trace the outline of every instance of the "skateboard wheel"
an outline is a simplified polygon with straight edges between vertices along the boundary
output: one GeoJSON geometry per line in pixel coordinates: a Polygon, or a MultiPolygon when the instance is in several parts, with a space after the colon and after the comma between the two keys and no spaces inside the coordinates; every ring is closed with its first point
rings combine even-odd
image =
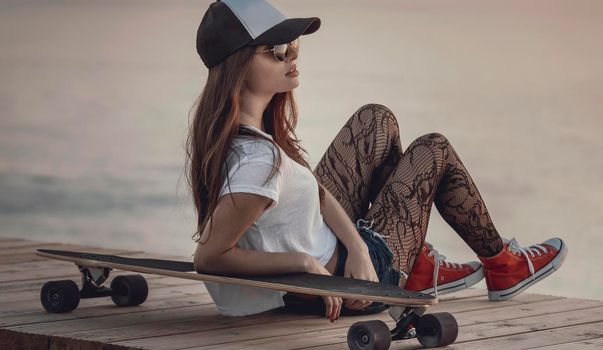
{"type": "Polygon", "coordinates": [[[142,275],[123,275],[122,276],[118,276],[113,279],[110,287],[112,291],[111,298],[116,305],[121,307],[130,306],[135,306],[143,303],[147,299],[148,293],[148,286],[146,281],[142,275]]]}
{"type": "Polygon", "coordinates": [[[388,350],[391,344],[391,333],[386,323],[380,320],[374,320],[370,321],[356,322],[350,328],[348,332],[347,339],[348,345],[350,350],[388,350]]]}
{"type": "Polygon", "coordinates": [[[456,340],[458,333],[458,325],[455,318],[449,313],[434,313],[432,314],[427,314],[422,316],[416,329],[419,342],[426,348],[445,346],[451,344],[456,340]]]}
{"type": "Polygon", "coordinates": [[[69,312],[77,308],[80,300],[79,289],[76,283],[71,280],[63,280],[59,281],[51,281],[44,284],[42,288],[40,296],[41,298],[41,302],[45,310],[50,313],[62,313],[69,312]]]}

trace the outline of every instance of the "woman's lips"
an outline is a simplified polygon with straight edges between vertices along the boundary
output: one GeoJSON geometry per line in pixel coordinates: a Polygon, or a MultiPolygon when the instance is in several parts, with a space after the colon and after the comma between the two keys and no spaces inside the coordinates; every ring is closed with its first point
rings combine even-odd
{"type": "Polygon", "coordinates": [[[299,75],[299,73],[297,69],[295,69],[295,70],[286,74],[286,76],[290,76],[295,77],[299,75]]]}

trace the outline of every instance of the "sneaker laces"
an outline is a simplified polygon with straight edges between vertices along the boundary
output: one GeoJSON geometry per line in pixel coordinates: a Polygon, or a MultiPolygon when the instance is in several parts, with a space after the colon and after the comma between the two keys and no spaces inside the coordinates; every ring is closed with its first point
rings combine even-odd
{"type": "Polygon", "coordinates": [[[441,254],[435,249],[433,247],[431,243],[425,243],[429,248],[428,256],[432,256],[434,257],[436,268],[435,266],[433,274],[434,288],[434,293],[436,298],[438,295],[438,275],[440,266],[444,264],[447,268],[451,266],[454,268],[462,268],[462,264],[447,261],[445,256],[441,254]]]}
{"type": "Polygon", "coordinates": [[[503,242],[508,244],[508,250],[514,254],[519,255],[523,254],[527,261],[529,270],[531,274],[531,279],[535,281],[535,272],[534,267],[530,259],[530,257],[542,256],[541,251],[545,254],[549,251],[543,245],[537,244],[527,247],[521,247],[518,243],[515,238],[508,240],[503,238],[503,242]]]}

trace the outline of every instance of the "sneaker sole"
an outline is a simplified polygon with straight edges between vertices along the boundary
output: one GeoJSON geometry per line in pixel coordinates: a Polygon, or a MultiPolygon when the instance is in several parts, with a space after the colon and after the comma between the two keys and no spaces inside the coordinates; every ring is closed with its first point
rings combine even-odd
{"type": "MultiPolygon", "coordinates": [[[[484,278],[483,266],[479,266],[479,268],[471,274],[464,278],[441,285],[438,286],[438,295],[450,293],[461,290],[466,289],[474,285],[480,281],[484,278]]],[[[418,292],[433,295],[435,294],[435,288],[429,288],[418,292]]]]}
{"type": "Polygon", "coordinates": [[[530,278],[529,278],[508,289],[497,291],[489,291],[488,294],[489,299],[495,301],[500,301],[507,300],[519,294],[537,282],[544,279],[557,270],[558,270],[565,260],[567,253],[567,247],[563,241],[559,251],[559,252],[555,258],[551,262],[535,273],[534,281],[530,278]]]}

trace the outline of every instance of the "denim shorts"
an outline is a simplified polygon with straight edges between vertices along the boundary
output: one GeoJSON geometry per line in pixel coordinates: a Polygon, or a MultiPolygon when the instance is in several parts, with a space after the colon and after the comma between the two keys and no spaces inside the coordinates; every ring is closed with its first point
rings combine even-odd
{"type": "MultiPolygon", "coordinates": [[[[375,220],[369,222],[359,218],[356,224],[356,228],[360,236],[368,247],[369,254],[380,283],[384,283],[398,286],[400,281],[401,274],[399,270],[392,267],[393,253],[384,239],[386,237],[370,229],[375,220]],[[367,225],[361,225],[361,222],[369,224],[367,225]]],[[[334,275],[343,277],[348,254],[346,247],[338,239],[337,243],[339,247],[339,253],[335,270],[334,275]]]]}
{"type": "MultiPolygon", "coordinates": [[[[401,274],[399,270],[392,267],[393,253],[386,243],[382,235],[370,229],[374,221],[371,221],[368,226],[360,224],[369,222],[365,220],[361,219],[356,222],[356,228],[360,236],[367,246],[372,263],[380,282],[398,286],[401,274]]],[[[317,314],[321,315],[325,313],[325,305],[321,297],[313,301],[300,300],[295,297],[287,294],[283,299],[285,302],[285,309],[290,312],[309,314],[317,314]]],[[[352,310],[342,306],[341,315],[362,315],[380,313],[389,307],[381,302],[374,302],[362,310],[352,310]]],[[[337,243],[339,251],[334,275],[343,277],[348,254],[347,249],[338,238],[337,243]]]]}

